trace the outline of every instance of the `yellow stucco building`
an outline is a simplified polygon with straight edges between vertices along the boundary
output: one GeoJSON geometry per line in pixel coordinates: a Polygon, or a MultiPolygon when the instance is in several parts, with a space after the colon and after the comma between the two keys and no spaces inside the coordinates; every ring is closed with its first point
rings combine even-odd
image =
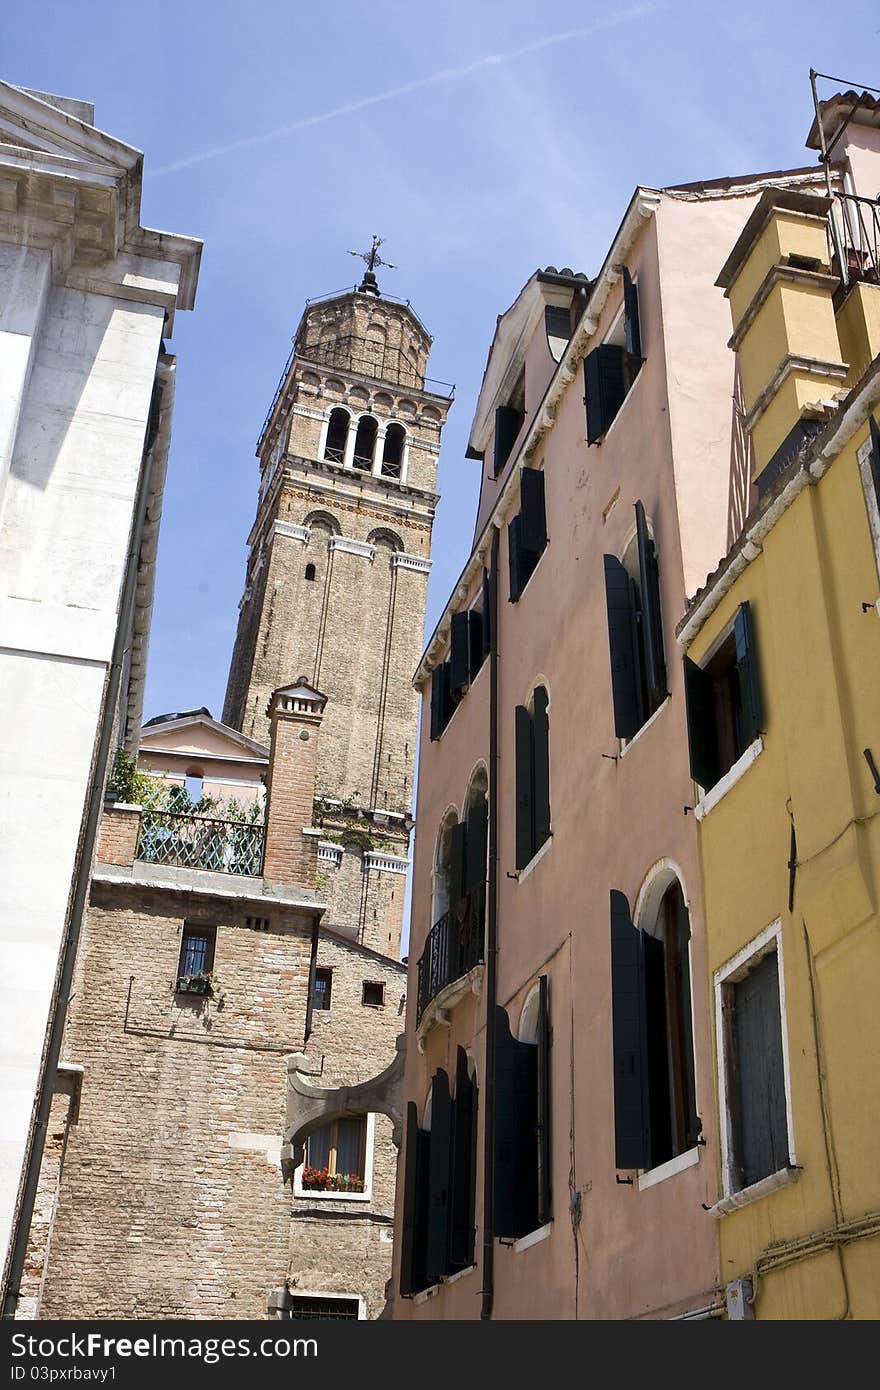
{"type": "Polygon", "coordinates": [[[835,1319],[880,1317],[880,1165],[877,1158],[880,1069],[880,298],[876,257],[857,251],[847,199],[767,191],[750,217],[718,279],[730,301],[743,409],[743,465],[751,470],[754,506],[725,560],[690,605],[677,631],[685,656],[691,759],[699,833],[714,1031],[714,1071],[721,1146],[720,1199],[712,1209],[719,1222],[721,1275],[730,1317],[835,1319]]]}

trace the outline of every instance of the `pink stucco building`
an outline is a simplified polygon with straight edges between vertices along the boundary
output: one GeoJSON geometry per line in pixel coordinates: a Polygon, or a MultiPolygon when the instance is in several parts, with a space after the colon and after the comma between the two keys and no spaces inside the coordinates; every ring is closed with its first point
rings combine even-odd
{"type": "Polygon", "coordinates": [[[726,552],[753,503],[727,304],[714,281],[764,188],[823,191],[824,172],[808,168],[659,190],[638,187],[595,279],[551,269],[533,274],[496,328],[474,417],[468,453],[483,470],[474,547],[415,675],[423,705],[408,988],[405,1147],[399,1175],[395,1318],[665,1318],[714,1316],[725,1305],[715,1217],[708,1211],[718,1196],[709,999],[682,665],[673,634],[687,602],[726,552]]]}

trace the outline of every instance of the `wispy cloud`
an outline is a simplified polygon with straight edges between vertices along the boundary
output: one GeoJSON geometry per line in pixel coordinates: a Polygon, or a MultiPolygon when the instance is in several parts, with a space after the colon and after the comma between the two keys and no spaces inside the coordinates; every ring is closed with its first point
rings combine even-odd
{"type": "Polygon", "coordinates": [[[298,120],[259,134],[246,137],[194,154],[149,172],[153,177],[176,172],[228,154],[260,145],[348,116],[434,86],[463,80],[477,73],[559,45],[584,39],[599,33],[652,15],[666,6],[650,0],[610,14],[591,24],[548,35],[512,49],[484,55],[458,67],[450,67],[386,90],[298,120]]]}

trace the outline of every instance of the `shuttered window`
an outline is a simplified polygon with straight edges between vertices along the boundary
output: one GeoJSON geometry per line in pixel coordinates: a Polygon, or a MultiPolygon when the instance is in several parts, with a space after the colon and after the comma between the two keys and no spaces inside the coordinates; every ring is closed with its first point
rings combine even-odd
{"type": "Polygon", "coordinates": [[[450,1229],[450,1194],[452,1143],[452,1103],[447,1072],[439,1068],[433,1076],[431,1094],[431,1127],[429,1137],[428,1187],[428,1223],[426,1247],[426,1273],[429,1284],[434,1282],[448,1272],[450,1229]]]}
{"type": "Polygon", "coordinates": [[[478,1096],[476,1082],[470,1076],[467,1055],[462,1047],[457,1048],[455,1095],[453,1105],[452,1134],[452,1161],[449,1266],[451,1273],[474,1264],[475,1249],[475,1211],[477,1156],[477,1112],[478,1096]]]}
{"type": "Polygon", "coordinates": [[[702,668],[688,657],[684,657],[684,671],[691,772],[694,779],[705,791],[710,790],[764,730],[763,702],[753,615],[747,600],[738,609],[731,630],[710,661],[702,668]]]}
{"type": "Polygon", "coordinates": [[[484,639],[484,615],[477,607],[452,615],[451,626],[450,681],[453,693],[459,695],[472,683],[481,667],[486,653],[484,639]]]}
{"type": "Polygon", "coordinates": [[[521,511],[512,518],[508,527],[509,591],[510,602],[517,602],[525,588],[547,544],[547,535],[544,481],[544,474],[542,470],[523,468],[520,475],[521,498],[521,511]]]}
{"type": "Polygon", "coordinates": [[[507,1011],[499,1006],[495,1009],[496,1098],[494,1160],[494,1232],[503,1238],[518,1239],[551,1219],[550,1158],[550,1095],[549,1064],[550,1034],[547,977],[541,977],[536,1042],[521,1041],[512,1035],[507,1011]]]}
{"type": "Polygon", "coordinates": [[[599,444],[612,424],[637,376],[643,360],[637,284],[632,281],[629,271],[624,267],[623,274],[624,300],[623,313],[608,339],[590,352],[584,359],[585,406],[588,444],[599,444]]]}
{"type": "Polygon", "coordinates": [[[410,1297],[449,1274],[474,1263],[476,1170],[477,1088],[469,1073],[467,1056],[462,1048],[457,1048],[455,1093],[451,1095],[448,1074],[441,1068],[434,1073],[431,1087],[430,1130],[419,1129],[415,1103],[409,1101],[406,1114],[401,1243],[400,1290],[402,1297],[410,1297]]]}
{"type": "Polygon", "coordinates": [[[636,535],[633,549],[635,576],[613,555],[604,555],[604,564],[614,726],[618,737],[630,739],[663,702],[668,695],[662,624],[659,573],[654,543],[651,537],[643,504],[638,500],[635,505],[636,535]]]}
{"type": "Polygon", "coordinates": [[[790,1161],[786,1107],[778,958],[776,949],[764,955],[746,975],[724,987],[723,1009],[726,1025],[726,1048],[727,1088],[732,1124],[731,1182],[734,1190],[746,1187],[787,1167],[790,1161]]]}
{"type": "Polygon", "coordinates": [[[429,1133],[419,1128],[417,1106],[409,1101],[406,1112],[404,1147],[404,1173],[401,1240],[400,1291],[402,1297],[410,1297],[427,1287],[426,1256],[428,1221],[428,1193],[429,1133]]]}
{"type": "Polygon", "coordinates": [[[539,685],[534,692],[531,713],[524,705],[515,708],[515,788],[516,796],[515,857],[517,870],[524,868],[550,836],[549,738],[548,697],[545,687],[539,685]]]}
{"type": "Polygon", "coordinates": [[[523,414],[511,404],[497,407],[495,414],[495,425],[493,466],[494,476],[498,476],[508,459],[523,422],[523,414]]]}
{"type": "Polygon", "coordinates": [[[431,694],[431,711],[430,737],[433,742],[441,737],[460,699],[460,692],[453,688],[452,679],[452,661],[448,660],[439,664],[432,673],[431,694]]]}
{"type": "Polygon", "coordinates": [[[697,1143],[702,1124],[696,1113],[688,944],[690,936],[689,917],[677,879],[663,895],[656,920],[647,931],[634,926],[626,896],[616,889],[610,893],[613,1078],[615,1125],[615,1162],[618,1169],[649,1169],[660,1165],[697,1143]]]}

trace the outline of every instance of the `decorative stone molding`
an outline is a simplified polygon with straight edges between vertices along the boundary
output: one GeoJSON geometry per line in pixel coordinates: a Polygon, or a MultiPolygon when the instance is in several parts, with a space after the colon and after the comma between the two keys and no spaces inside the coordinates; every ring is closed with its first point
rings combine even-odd
{"type": "Polygon", "coordinates": [[[269,532],[273,536],[277,534],[307,543],[310,537],[310,528],[278,520],[274,520],[269,532]]]}
{"type": "Polygon", "coordinates": [[[311,409],[297,405],[293,405],[290,410],[290,414],[317,420],[322,420],[329,417],[329,410],[325,411],[311,409]]]}
{"type": "Polygon", "coordinates": [[[391,560],[392,568],[407,569],[429,574],[432,566],[432,561],[421,557],[398,552],[392,555],[391,560]]]}
{"type": "Polygon", "coordinates": [[[330,863],[337,867],[341,864],[343,853],[342,846],[332,842],[318,840],[317,856],[318,860],[330,863]]]}
{"type": "Polygon", "coordinates": [[[410,862],[408,858],[378,851],[366,851],[363,857],[365,871],[378,870],[406,875],[410,862]]]}
{"type": "Polygon", "coordinates": [[[438,1026],[451,1028],[452,1021],[449,1013],[469,992],[479,999],[481,994],[484,971],[483,964],[477,964],[463,976],[451,982],[438,992],[424,1009],[416,1031],[417,1048],[420,1054],[424,1054],[427,1036],[433,1028],[438,1026]]]}
{"type": "Polygon", "coordinates": [[[375,548],[368,543],[344,536],[331,536],[329,543],[329,549],[357,555],[372,561],[375,554],[375,548]]]}
{"type": "Polygon", "coordinates": [[[304,1139],[310,1130],[339,1118],[350,1118],[369,1113],[382,1113],[391,1119],[393,1128],[392,1140],[398,1149],[402,1139],[402,1095],[405,1054],[405,1036],[400,1034],[396,1040],[396,1055],[387,1068],[375,1077],[359,1084],[335,1088],[318,1085],[309,1078],[320,1076],[320,1063],[312,1060],[305,1053],[295,1053],[287,1058],[288,1079],[286,1107],[285,1140],[281,1150],[281,1162],[285,1181],[291,1181],[295,1170],[304,1161],[304,1139]]]}

